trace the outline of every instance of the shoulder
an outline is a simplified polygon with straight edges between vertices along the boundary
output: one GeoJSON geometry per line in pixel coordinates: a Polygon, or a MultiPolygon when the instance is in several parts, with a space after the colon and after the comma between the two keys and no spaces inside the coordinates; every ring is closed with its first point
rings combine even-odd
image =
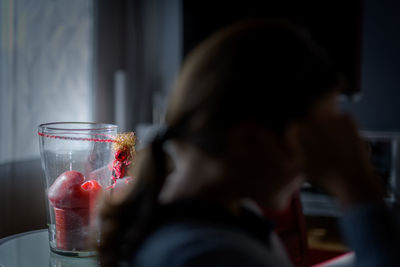
{"type": "Polygon", "coordinates": [[[345,213],[340,222],[341,229],[347,242],[355,251],[357,258],[357,262],[359,266],[400,266],[400,260],[398,256],[400,249],[400,219],[396,216],[398,212],[394,207],[390,208],[383,202],[381,203],[366,203],[353,207],[345,213]]]}
{"type": "Polygon", "coordinates": [[[166,266],[177,267],[186,266],[190,267],[203,266],[276,266],[290,266],[285,253],[275,236],[271,234],[271,241],[269,246],[241,231],[227,227],[222,227],[192,223],[174,223],[161,228],[148,237],[141,248],[137,253],[133,261],[133,266],[142,266],[151,267],[166,266]]]}

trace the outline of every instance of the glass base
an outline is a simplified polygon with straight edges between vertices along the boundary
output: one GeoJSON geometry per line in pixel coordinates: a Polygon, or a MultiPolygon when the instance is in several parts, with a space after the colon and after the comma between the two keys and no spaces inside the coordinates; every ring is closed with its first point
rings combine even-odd
{"type": "Polygon", "coordinates": [[[50,246],[51,251],[55,253],[63,256],[72,257],[93,257],[97,255],[97,252],[95,251],[71,251],[61,250],[54,248],[50,246]]]}

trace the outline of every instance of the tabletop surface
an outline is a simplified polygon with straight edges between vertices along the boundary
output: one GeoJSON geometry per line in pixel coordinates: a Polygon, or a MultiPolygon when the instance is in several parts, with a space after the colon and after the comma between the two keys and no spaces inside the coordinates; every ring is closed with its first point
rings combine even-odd
{"type": "Polygon", "coordinates": [[[85,258],[67,257],[56,254],[50,251],[49,247],[48,232],[45,228],[42,230],[28,232],[8,237],[0,240],[0,267],[46,267],[48,266],[67,267],[71,266],[76,267],[91,267],[98,266],[95,258],[85,258]]]}
{"type": "MultiPolygon", "coordinates": [[[[48,231],[45,229],[23,233],[0,239],[0,267],[51,267],[94,267],[98,266],[97,262],[95,257],[87,258],[65,257],[51,252],[49,248],[48,231]]],[[[323,264],[315,265],[315,267],[354,267],[354,254],[350,253],[327,262],[323,264]]]]}

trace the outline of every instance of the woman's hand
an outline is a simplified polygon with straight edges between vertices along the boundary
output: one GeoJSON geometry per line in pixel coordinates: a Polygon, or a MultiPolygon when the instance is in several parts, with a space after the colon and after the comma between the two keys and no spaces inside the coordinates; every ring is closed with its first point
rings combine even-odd
{"type": "Polygon", "coordinates": [[[384,197],[382,185],[374,174],[373,167],[370,161],[366,145],[359,135],[354,121],[348,115],[337,114],[329,117],[318,118],[304,122],[300,128],[300,141],[303,158],[303,164],[305,173],[309,181],[321,187],[325,190],[338,198],[344,208],[364,202],[379,201],[384,197]]]}

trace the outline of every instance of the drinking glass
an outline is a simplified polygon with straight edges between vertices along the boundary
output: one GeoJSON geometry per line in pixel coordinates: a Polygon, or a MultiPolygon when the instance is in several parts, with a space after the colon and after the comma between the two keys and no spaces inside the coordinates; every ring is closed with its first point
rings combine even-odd
{"type": "Polygon", "coordinates": [[[46,183],[45,193],[47,206],[49,239],[51,251],[62,255],[84,257],[94,255],[95,253],[93,240],[98,239],[96,213],[99,199],[105,189],[111,185],[113,153],[112,146],[117,133],[117,126],[110,124],[87,123],[81,122],[58,122],[41,124],[38,128],[42,166],[45,173],[46,183]]]}

